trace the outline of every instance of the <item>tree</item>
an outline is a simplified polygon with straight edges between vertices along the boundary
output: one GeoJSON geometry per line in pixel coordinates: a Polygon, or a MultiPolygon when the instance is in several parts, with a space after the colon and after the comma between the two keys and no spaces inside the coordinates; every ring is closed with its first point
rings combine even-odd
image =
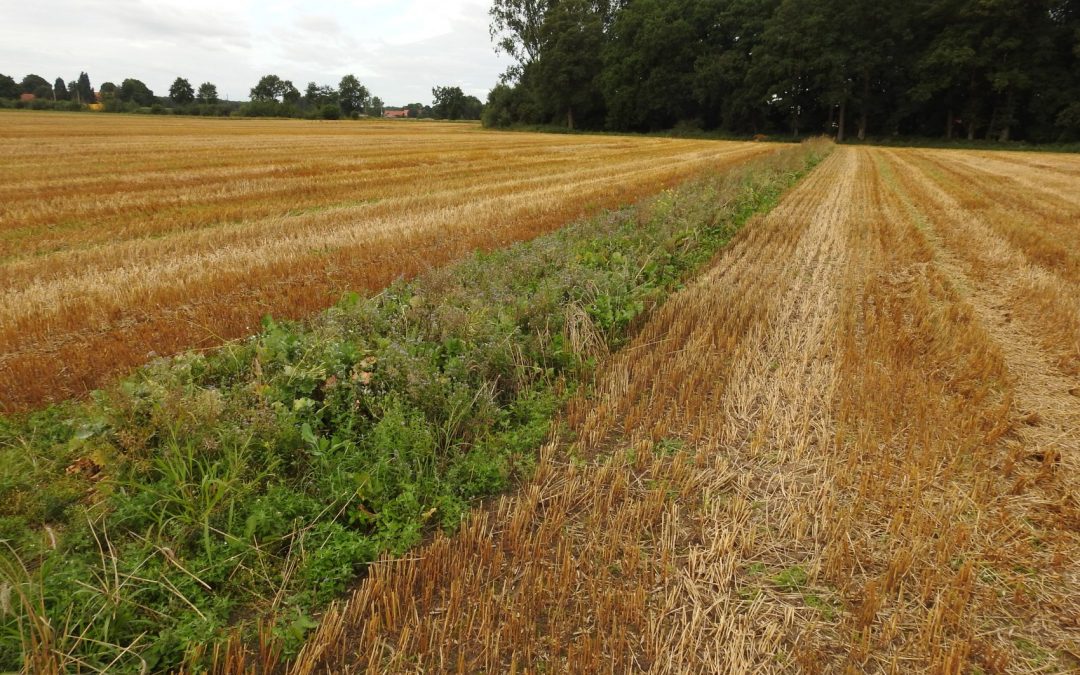
{"type": "Polygon", "coordinates": [[[533,63],[540,57],[541,49],[544,38],[542,34],[544,21],[552,0],[494,0],[489,11],[491,21],[489,31],[491,38],[496,43],[496,52],[503,52],[518,62],[518,67],[511,72],[519,77],[522,69],[533,63]]]}
{"type": "Polygon", "coordinates": [[[486,106],[484,106],[482,115],[483,127],[508,127],[520,120],[516,108],[516,89],[504,83],[499,83],[489,92],[486,106]]]}
{"type": "Polygon", "coordinates": [[[77,88],[78,99],[81,103],[88,104],[96,103],[97,100],[88,75],[84,72],[81,72],[77,81],[77,88]]]}
{"type": "MultiPolygon", "coordinates": [[[[603,52],[603,72],[600,78],[607,107],[607,121],[611,127],[644,131],[669,128],[679,121],[698,116],[694,85],[694,66],[704,48],[702,37],[711,20],[696,24],[694,14],[701,3],[696,0],[639,0],[619,13],[611,30],[610,38],[603,52]]],[[[547,87],[560,105],[572,111],[571,93],[559,93],[573,79],[582,80],[575,89],[595,85],[587,82],[589,69],[598,67],[588,61],[586,45],[603,39],[594,20],[589,33],[584,33],[584,26],[574,31],[579,34],[578,43],[559,44],[546,51],[543,60],[556,57],[563,72],[553,74],[561,83],[552,83],[547,87]]],[[[577,107],[596,104],[578,96],[577,107]]]]}
{"type": "Polygon", "coordinates": [[[293,84],[290,80],[284,80],[281,84],[281,97],[283,102],[293,105],[298,104],[301,98],[301,94],[297,88],[293,84]]]}
{"type": "Polygon", "coordinates": [[[372,98],[367,112],[370,116],[377,117],[382,117],[384,113],[384,102],[378,96],[372,98]]]}
{"type": "Polygon", "coordinates": [[[710,0],[702,3],[693,20],[694,25],[709,27],[700,38],[702,45],[694,65],[693,87],[694,95],[703,124],[707,128],[721,127],[757,133],[767,126],[769,109],[766,103],[768,83],[750,76],[752,65],[759,54],[766,25],[776,8],[780,0],[710,0]]]}
{"type": "Polygon", "coordinates": [[[278,102],[284,92],[283,81],[276,75],[270,74],[262,77],[254,88],[250,89],[250,99],[254,102],[278,102]]]}
{"type": "MultiPolygon", "coordinates": [[[[1020,137],[1051,140],[1076,134],[1076,101],[1080,99],[1080,0],[914,0],[904,3],[883,3],[872,0],[490,0],[490,32],[496,51],[510,55],[516,62],[490,97],[485,123],[548,122],[559,119],[578,127],[646,130],[664,128],[685,121],[742,132],[767,132],[787,126],[794,134],[827,130],[837,136],[904,133],[950,135],[964,127],[970,139],[980,135],[1002,141],[1020,137]]],[[[435,114],[448,117],[457,115],[453,99],[436,101],[435,114]]]]}
{"type": "Polygon", "coordinates": [[[433,102],[432,113],[438,119],[457,120],[463,117],[465,95],[461,87],[449,87],[437,86],[432,89],[433,102]]]}
{"type": "Polygon", "coordinates": [[[20,92],[34,95],[40,97],[40,92],[47,88],[51,95],[52,87],[46,79],[40,76],[33,74],[28,74],[20,81],[20,92]]]}
{"type": "Polygon", "coordinates": [[[112,82],[106,81],[101,84],[99,88],[99,93],[104,101],[115,97],[117,93],[117,86],[112,82]]]}
{"type": "Polygon", "coordinates": [[[591,0],[563,0],[550,8],[541,31],[541,53],[536,65],[544,98],[554,109],[555,115],[565,119],[567,128],[575,128],[575,116],[603,109],[602,97],[597,83],[602,67],[600,55],[604,46],[603,17],[591,0]]]}
{"type": "Polygon", "coordinates": [[[314,82],[309,82],[306,88],[304,98],[307,105],[316,108],[321,108],[330,105],[338,106],[339,102],[339,98],[338,91],[333,87],[329,85],[318,85],[314,82]]]}
{"type": "Polygon", "coordinates": [[[18,83],[10,76],[0,74],[0,98],[7,99],[15,99],[19,98],[21,92],[18,83]]]}
{"type": "Polygon", "coordinates": [[[250,97],[253,102],[281,102],[295,104],[300,101],[301,95],[291,81],[282,79],[275,75],[271,74],[262,77],[255,87],[250,90],[250,97]]]}
{"type": "Polygon", "coordinates": [[[195,93],[193,88],[189,81],[185,78],[177,77],[170,87],[169,94],[171,100],[176,104],[180,106],[185,106],[191,104],[195,99],[195,93]]]}
{"type": "Polygon", "coordinates": [[[357,114],[365,110],[370,105],[370,93],[360,82],[358,78],[351,74],[343,77],[339,84],[338,90],[341,109],[346,116],[357,114]]]}
{"type": "Polygon", "coordinates": [[[153,91],[148,88],[142,81],[132,78],[128,78],[123,80],[118,91],[117,98],[124,102],[133,103],[143,106],[152,106],[156,101],[153,91]]]}
{"type": "Polygon", "coordinates": [[[219,99],[216,85],[209,82],[204,82],[199,87],[196,96],[196,101],[201,104],[215,104],[219,102],[219,99]]]}
{"type": "Polygon", "coordinates": [[[465,95],[461,87],[435,87],[432,91],[434,102],[430,112],[435,118],[454,120],[480,120],[483,104],[477,97],[465,95]]]}
{"type": "Polygon", "coordinates": [[[67,86],[62,78],[57,78],[53,86],[53,96],[54,100],[69,100],[69,95],[67,86]]]}

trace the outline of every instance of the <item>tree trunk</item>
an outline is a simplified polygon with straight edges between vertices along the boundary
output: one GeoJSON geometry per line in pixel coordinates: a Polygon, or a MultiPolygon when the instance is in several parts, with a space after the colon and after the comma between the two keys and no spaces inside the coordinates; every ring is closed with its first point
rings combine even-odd
{"type": "Polygon", "coordinates": [[[1005,110],[1002,117],[998,140],[1001,142],[1006,142],[1010,140],[1010,133],[1013,120],[1013,115],[1015,107],[1015,97],[1011,87],[1006,99],[1005,110]]]}
{"type": "Polygon", "coordinates": [[[838,124],[837,143],[843,143],[845,139],[845,129],[846,107],[846,99],[840,103],[839,111],[838,124]]]}
{"type": "Polygon", "coordinates": [[[863,94],[861,104],[861,110],[858,131],[858,140],[865,141],[868,122],[868,110],[870,90],[870,75],[869,70],[865,70],[863,76],[863,94]]]}
{"type": "Polygon", "coordinates": [[[974,120],[969,120],[967,128],[967,140],[971,141],[975,140],[976,130],[975,124],[974,120]]]}
{"type": "Polygon", "coordinates": [[[572,107],[568,107],[567,114],[567,125],[568,129],[572,130],[575,128],[574,117],[572,107]]]}
{"type": "Polygon", "coordinates": [[[831,135],[834,121],[835,108],[834,104],[829,106],[828,118],[827,122],[826,133],[831,135]]]}
{"type": "Polygon", "coordinates": [[[949,108],[947,112],[946,119],[946,123],[945,136],[947,140],[952,140],[953,136],[954,119],[954,113],[952,108],[949,108]]]}

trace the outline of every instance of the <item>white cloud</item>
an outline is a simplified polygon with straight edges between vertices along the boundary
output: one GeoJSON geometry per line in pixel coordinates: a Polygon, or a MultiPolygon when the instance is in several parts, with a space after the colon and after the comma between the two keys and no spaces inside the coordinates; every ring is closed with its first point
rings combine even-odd
{"type": "Polygon", "coordinates": [[[19,79],[33,72],[51,81],[59,76],[69,81],[85,70],[94,84],[134,77],[144,81],[156,92],[164,95],[175,76],[185,77],[195,84],[214,81],[221,94],[242,100],[261,75],[273,72],[303,88],[308,81],[331,84],[353,72],[375,93],[390,105],[429,100],[433,85],[457,85],[482,99],[509,63],[494,53],[487,32],[487,0],[275,0],[259,3],[249,0],[0,0],[0,72],[19,79]]]}

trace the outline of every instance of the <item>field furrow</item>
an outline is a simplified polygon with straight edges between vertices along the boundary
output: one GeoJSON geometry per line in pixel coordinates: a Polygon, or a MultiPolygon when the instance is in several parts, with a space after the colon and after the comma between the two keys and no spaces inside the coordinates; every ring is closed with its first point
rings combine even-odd
{"type": "MultiPolygon", "coordinates": [[[[965,207],[958,190],[964,189],[954,182],[942,184],[920,168],[917,155],[910,152],[889,154],[896,178],[898,190],[904,194],[909,215],[940,234],[940,245],[965,263],[965,274],[987,289],[992,288],[1008,300],[1000,305],[1009,317],[1027,324],[1032,335],[1066,375],[1080,375],[1080,259],[1068,242],[1070,237],[1080,242],[1079,211],[1076,218],[1056,221],[1041,217],[1030,210],[987,207],[978,210],[965,207]],[[1052,234],[1056,227],[1061,235],[1052,234]]],[[[993,196],[983,195],[984,204],[991,205],[993,196]]],[[[966,178],[963,185],[975,184],[976,179],[966,178]]]]}
{"type": "Polygon", "coordinates": [[[1030,179],[999,171],[937,152],[840,148],[767,216],[749,224],[703,275],[657,310],[630,344],[606,363],[590,396],[573,400],[566,416],[574,441],[548,443],[531,481],[487,510],[479,511],[455,537],[440,537],[412,557],[377,564],[352,598],[324,619],[293,671],[418,672],[1068,672],[1080,667],[1080,580],[1074,562],[1079,556],[1080,381],[1068,353],[1077,338],[1072,258],[1049,266],[1032,245],[1006,234],[1021,229],[1072,236],[1069,223],[1056,220],[1069,201],[1018,208],[1030,179]]]}

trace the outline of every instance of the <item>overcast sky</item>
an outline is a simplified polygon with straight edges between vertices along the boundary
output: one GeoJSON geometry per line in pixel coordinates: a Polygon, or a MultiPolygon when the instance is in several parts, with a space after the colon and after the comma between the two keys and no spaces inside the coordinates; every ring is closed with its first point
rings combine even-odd
{"type": "Polygon", "coordinates": [[[196,89],[204,80],[217,84],[220,96],[243,101],[261,75],[272,73],[291,80],[302,92],[309,81],[336,85],[342,76],[351,72],[388,105],[429,102],[433,85],[457,86],[483,100],[510,61],[494,53],[488,34],[488,0],[119,0],[0,0],[0,73],[19,79],[32,72],[52,81],[58,76],[70,81],[86,70],[95,89],[104,81],[119,83],[128,76],[143,80],[157,95],[165,95],[176,76],[186,77],[196,89]]]}

